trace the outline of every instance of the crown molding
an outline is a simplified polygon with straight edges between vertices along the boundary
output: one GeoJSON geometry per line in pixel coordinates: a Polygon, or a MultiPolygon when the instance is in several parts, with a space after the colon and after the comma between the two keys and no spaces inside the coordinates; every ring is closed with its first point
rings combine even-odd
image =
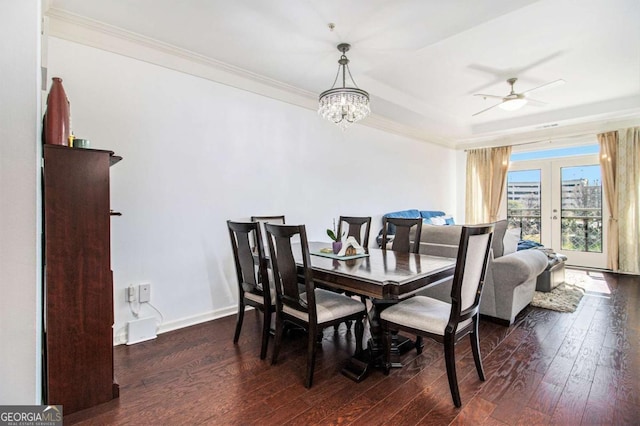
{"type": "Polygon", "coordinates": [[[375,114],[371,114],[371,115],[359,123],[363,125],[390,133],[396,134],[410,138],[437,145],[452,149],[454,149],[454,141],[448,139],[435,136],[412,126],[408,126],[375,114]]]}
{"type": "MultiPolygon", "coordinates": [[[[252,72],[161,41],[56,8],[51,6],[45,0],[43,11],[48,20],[48,35],[110,52],[209,80],[313,111],[317,109],[317,94],[252,72]]],[[[553,139],[567,138],[582,134],[592,134],[627,127],[640,125],[640,116],[636,110],[632,116],[605,119],[593,117],[581,124],[571,120],[562,120],[555,122],[552,128],[524,128],[490,132],[466,138],[462,137],[444,137],[420,128],[404,124],[376,114],[372,114],[356,124],[456,150],[524,143],[553,139]]]]}
{"type": "Polygon", "coordinates": [[[599,133],[618,130],[636,126],[640,126],[640,115],[632,112],[629,116],[623,117],[595,120],[583,123],[567,124],[560,124],[556,127],[552,127],[514,134],[496,135],[490,136],[480,139],[475,139],[463,141],[456,145],[456,149],[469,149],[493,147],[512,145],[541,143],[545,142],[554,141],[561,143],[564,140],[569,140],[581,137],[595,136],[599,133]]]}
{"type": "MultiPolygon", "coordinates": [[[[318,95],[313,93],[188,50],[184,49],[108,24],[52,7],[47,9],[45,14],[49,19],[49,36],[85,45],[195,76],[314,111],[317,110],[318,95]]],[[[433,136],[412,127],[401,124],[378,115],[372,114],[358,124],[406,137],[451,148],[453,141],[433,136]]]]}
{"type": "Polygon", "coordinates": [[[209,79],[224,84],[260,94],[263,90],[268,96],[276,91],[286,92],[285,102],[297,102],[305,106],[315,94],[246,70],[210,58],[200,54],[129,31],[59,9],[51,8],[45,13],[50,19],[50,30],[49,35],[55,37],[82,44],[168,68],[209,79]],[[242,83],[246,87],[239,87],[242,83]]]}

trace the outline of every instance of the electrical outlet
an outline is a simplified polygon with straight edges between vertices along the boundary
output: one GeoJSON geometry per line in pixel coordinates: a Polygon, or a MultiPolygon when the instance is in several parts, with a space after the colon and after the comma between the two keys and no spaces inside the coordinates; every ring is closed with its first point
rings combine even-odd
{"type": "Polygon", "coordinates": [[[149,302],[150,300],[150,285],[151,284],[147,283],[145,284],[141,284],[139,287],[139,302],[142,303],[149,302]]]}
{"type": "Polygon", "coordinates": [[[135,301],[135,287],[132,285],[130,285],[126,290],[125,288],[126,296],[126,301],[130,303],[135,301]]]}

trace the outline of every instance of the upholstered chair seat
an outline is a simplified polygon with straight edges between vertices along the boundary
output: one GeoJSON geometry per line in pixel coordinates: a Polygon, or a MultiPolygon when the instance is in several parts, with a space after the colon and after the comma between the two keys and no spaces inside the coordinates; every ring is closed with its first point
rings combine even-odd
{"type": "MultiPolygon", "coordinates": [[[[381,319],[406,327],[420,329],[426,332],[444,336],[446,327],[449,321],[451,312],[451,304],[435,299],[423,296],[416,296],[405,301],[401,304],[392,305],[384,310],[380,315],[381,319]]],[[[472,320],[468,319],[459,323],[458,327],[463,328],[470,324],[472,320]]]]}
{"type": "MultiPolygon", "coordinates": [[[[363,311],[363,304],[359,301],[352,299],[331,291],[316,288],[315,291],[317,322],[320,327],[325,323],[356,314],[363,311]]],[[[283,305],[283,312],[307,322],[309,321],[309,314],[283,305]]],[[[300,295],[300,299],[305,303],[307,302],[307,295],[304,293],[300,295]]]]}
{"type": "MultiPolygon", "coordinates": [[[[277,294],[275,287],[275,283],[272,269],[265,269],[268,277],[269,290],[271,305],[275,307],[277,294]]],[[[244,294],[246,298],[258,303],[263,303],[263,298],[261,295],[254,293],[250,293],[248,292],[244,294]]],[[[258,283],[256,287],[260,291],[264,291],[263,283],[258,283]]]]}

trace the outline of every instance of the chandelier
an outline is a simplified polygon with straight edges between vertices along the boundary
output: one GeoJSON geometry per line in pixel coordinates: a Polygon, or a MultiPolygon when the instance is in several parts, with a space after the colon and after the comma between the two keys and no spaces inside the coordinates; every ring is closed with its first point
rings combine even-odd
{"type": "Polygon", "coordinates": [[[342,54],[338,62],[339,64],[338,71],[331,89],[322,92],[319,96],[319,105],[318,114],[324,118],[336,124],[344,131],[351,124],[366,117],[370,113],[369,98],[369,94],[365,91],[358,88],[349,70],[349,60],[345,54],[350,49],[350,45],[346,43],[341,43],[337,47],[342,54]],[[347,72],[354,87],[346,87],[346,78],[347,72]],[[342,72],[342,87],[335,87],[337,81],[342,72]]]}

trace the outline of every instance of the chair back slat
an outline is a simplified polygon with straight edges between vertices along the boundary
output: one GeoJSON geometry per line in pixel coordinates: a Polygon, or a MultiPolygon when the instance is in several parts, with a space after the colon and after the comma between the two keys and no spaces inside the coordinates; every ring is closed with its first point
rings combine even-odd
{"type": "Polygon", "coordinates": [[[269,250],[279,303],[296,310],[315,315],[315,301],[313,280],[310,263],[306,233],[304,225],[279,225],[267,223],[265,227],[268,237],[269,250]],[[292,242],[296,237],[301,241],[299,246],[302,254],[304,283],[306,287],[306,300],[301,298],[299,285],[301,281],[294,255],[292,242]]]}
{"type": "MultiPolygon", "coordinates": [[[[251,216],[251,221],[259,223],[262,236],[264,250],[268,251],[267,234],[264,225],[267,223],[281,224],[285,224],[285,215],[274,215],[270,216],[251,216]]],[[[257,242],[254,238],[253,243],[254,248],[257,242]]]]}
{"type": "Polygon", "coordinates": [[[386,248],[388,241],[387,235],[391,224],[395,226],[395,234],[391,248],[394,251],[418,253],[419,249],[422,225],[422,218],[385,218],[383,220],[383,229],[382,248],[386,248]],[[411,229],[415,227],[415,232],[411,229]]]}
{"type": "Polygon", "coordinates": [[[339,236],[342,235],[342,228],[343,222],[349,224],[348,228],[347,237],[353,236],[359,244],[364,247],[368,247],[369,238],[371,222],[371,217],[340,216],[337,232],[339,236]],[[364,225],[364,236],[362,231],[364,225]]]}
{"type": "Polygon", "coordinates": [[[486,273],[493,234],[493,224],[488,225],[463,226],[451,292],[452,308],[449,324],[457,323],[471,317],[477,313],[486,273]]]}
{"type": "Polygon", "coordinates": [[[266,304],[270,304],[270,292],[266,270],[264,251],[260,229],[259,225],[254,222],[239,222],[227,221],[234,259],[239,288],[243,291],[262,295],[266,293],[266,304]],[[259,241],[255,248],[255,253],[249,241],[259,241]],[[253,255],[257,255],[258,259],[257,266],[253,255]]]}

